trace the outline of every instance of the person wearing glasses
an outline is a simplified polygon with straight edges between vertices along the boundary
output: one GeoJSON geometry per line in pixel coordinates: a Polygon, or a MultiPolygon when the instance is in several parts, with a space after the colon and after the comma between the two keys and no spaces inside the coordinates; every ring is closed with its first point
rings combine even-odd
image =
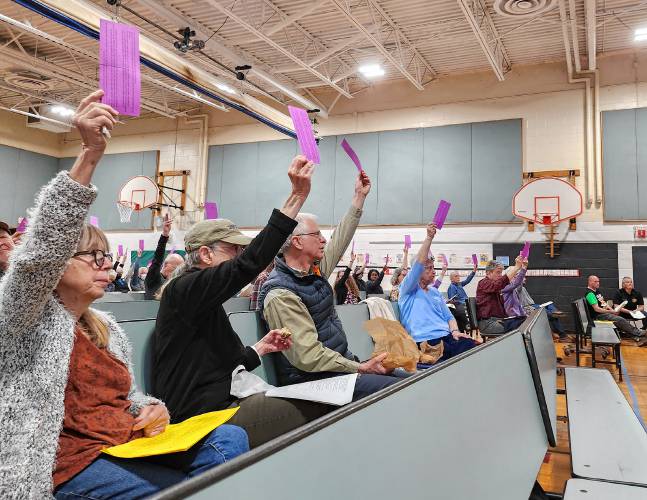
{"type": "Polygon", "coordinates": [[[243,234],[232,221],[224,219],[203,220],[195,225],[185,234],[186,262],[162,288],[153,342],[153,394],[165,401],[175,422],[206,412],[239,406],[239,410],[229,422],[243,427],[248,433],[251,449],[312,420],[331,410],[330,406],[306,401],[266,397],[261,392],[241,399],[230,395],[233,370],[242,364],[249,372],[260,365],[260,357],[290,347],[290,337],[284,338],[278,330],[271,331],[253,346],[244,346],[232,326],[223,307],[224,302],[233,297],[267,267],[297,223],[294,219],[309,194],[314,165],[301,155],[293,159],[288,171],[293,190],[281,210],[274,210],[265,228],[253,240],[243,234]]]}
{"type": "Polygon", "coordinates": [[[157,458],[129,459],[114,458],[102,453],[104,448],[125,443],[133,439],[163,433],[169,420],[169,414],[162,401],[143,394],[134,384],[129,342],[125,333],[111,317],[88,306],[103,295],[112,261],[105,235],[98,228],[83,223],[97,192],[90,182],[107,144],[101,129],[112,130],[118,114],[112,107],[99,103],[104,92],[98,91],[81,101],[73,120],[81,135],[82,151],[70,171],[60,172],[38,195],[24,242],[13,250],[5,276],[0,282],[0,423],[0,499],[52,498],[142,498],[235,457],[248,449],[247,436],[241,428],[229,425],[221,426],[187,452],[157,458]]]}
{"type": "Polygon", "coordinates": [[[371,181],[363,170],[357,178],[351,207],[335,230],[329,242],[322,236],[316,217],[311,214],[301,213],[296,216],[298,224],[284,242],[281,255],[275,259],[275,267],[262,288],[259,298],[262,313],[270,328],[288,328],[292,333],[292,346],[276,358],[279,383],[285,385],[326,378],[341,374],[358,373],[353,399],[359,399],[397,382],[399,378],[388,376],[382,362],[386,353],[361,363],[349,349],[348,342],[341,323],[336,313],[333,289],[327,281],[350,243],[361,216],[364,202],[371,188],[371,181]]]}

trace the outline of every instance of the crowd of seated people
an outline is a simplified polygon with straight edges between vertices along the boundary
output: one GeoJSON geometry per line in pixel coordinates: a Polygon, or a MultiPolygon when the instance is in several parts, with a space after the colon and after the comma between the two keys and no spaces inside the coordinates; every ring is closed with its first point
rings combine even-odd
{"type": "MultiPolygon", "coordinates": [[[[303,400],[266,397],[262,392],[241,398],[231,394],[232,373],[241,366],[250,372],[260,365],[261,357],[273,354],[280,386],[357,373],[353,401],[397,383],[401,379],[382,364],[387,353],[362,361],[352,353],[335,304],[358,304],[360,293],[383,294],[381,284],[387,268],[369,270],[366,282],[354,254],[331,288],[328,281],[356,231],[372,182],[363,170],[356,178],[351,205],[327,242],[314,215],[299,212],[310,193],[314,164],[301,155],[293,159],[288,171],[292,190],[282,208],[271,213],[267,224],[253,239],[244,235],[232,220],[220,219],[199,221],[185,235],[186,260],[174,252],[164,258],[172,221],[166,216],[152,263],[143,267],[141,249],[126,276],[123,267],[125,258],[113,259],[105,233],[83,222],[98,192],[91,182],[107,143],[101,128],[113,130],[118,112],[101,102],[101,90],[83,99],[72,121],[82,137],[82,149],[70,172],[60,172],[38,195],[25,238],[28,244],[19,243],[7,224],[0,222],[0,377],[4,399],[13,405],[1,405],[0,494],[4,498],[143,498],[214,467],[333,411],[334,406],[303,400]],[[152,395],[141,393],[134,381],[129,342],[121,326],[109,315],[90,307],[110,289],[144,291],[147,298],[161,301],[152,342],[152,395]],[[134,459],[121,459],[102,454],[104,448],[163,433],[168,425],[208,412],[238,407],[238,411],[227,423],[216,428],[186,452],[134,459]],[[265,321],[268,333],[252,346],[243,346],[222,305],[252,282],[250,307],[265,321]]],[[[448,266],[437,279],[430,251],[437,227],[430,223],[412,266],[408,267],[408,248],[404,248],[404,260],[393,276],[390,298],[398,302],[401,324],[419,347],[443,345],[439,363],[474,348],[479,343],[466,333],[466,287],[474,277],[478,266],[463,280],[453,271],[447,301],[438,289],[448,266]]],[[[500,334],[516,328],[538,306],[524,287],[529,260],[519,257],[509,269],[492,260],[477,287],[478,327],[483,333],[500,334]]],[[[626,277],[614,301],[627,302],[616,316],[598,292],[599,280],[592,275],[586,297],[593,318],[611,320],[619,329],[640,340],[645,334],[627,321],[633,310],[643,310],[643,297],[626,277]]],[[[553,330],[561,334],[560,311],[547,309],[553,330]]]]}

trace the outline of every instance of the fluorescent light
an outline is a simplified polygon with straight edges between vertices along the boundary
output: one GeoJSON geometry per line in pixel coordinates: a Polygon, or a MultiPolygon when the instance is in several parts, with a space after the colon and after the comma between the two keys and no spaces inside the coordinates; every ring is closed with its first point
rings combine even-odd
{"type": "Polygon", "coordinates": [[[385,74],[385,70],[378,64],[367,64],[359,67],[358,69],[364,76],[368,78],[372,78],[382,76],[385,74]]]}
{"type": "Polygon", "coordinates": [[[70,108],[60,105],[56,105],[52,107],[51,106],[51,111],[56,114],[66,117],[74,115],[74,110],[70,108]]]}
{"type": "Polygon", "coordinates": [[[217,85],[216,83],[216,87],[222,91],[231,94],[236,94],[236,91],[231,87],[223,83],[218,83],[217,85]]]}
{"type": "Polygon", "coordinates": [[[635,30],[634,35],[634,41],[643,41],[647,40],[647,28],[640,28],[635,30]]]}

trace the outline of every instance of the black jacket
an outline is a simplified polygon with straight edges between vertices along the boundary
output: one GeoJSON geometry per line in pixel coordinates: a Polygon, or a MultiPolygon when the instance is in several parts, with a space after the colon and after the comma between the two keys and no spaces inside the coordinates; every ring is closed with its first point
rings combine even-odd
{"type": "Polygon", "coordinates": [[[164,260],[164,256],[167,242],[168,242],[168,236],[161,235],[158,241],[158,244],[154,256],[148,269],[148,272],[144,282],[145,288],[145,299],[150,300],[154,299],[157,292],[161,287],[165,281],[165,279],[161,274],[161,268],[164,260]]]}

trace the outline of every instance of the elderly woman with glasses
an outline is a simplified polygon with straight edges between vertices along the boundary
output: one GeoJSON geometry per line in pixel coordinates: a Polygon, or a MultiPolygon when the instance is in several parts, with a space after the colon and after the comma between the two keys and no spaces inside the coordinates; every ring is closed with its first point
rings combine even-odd
{"type": "Polygon", "coordinates": [[[126,335],[112,317],[90,308],[90,304],[104,294],[112,261],[105,235],[97,228],[83,223],[97,192],[90,182],[106,146],[105,130],[112,130],[118,113],[111,107],[100,103],[103,92],[97,91],[82,101],[73,120],[82,137],[82,150],[70,172],[60,172],[38,195],[25,240],[12,251],[7,271],[0,284],[0,485],[0,498],[142,498],[234,457],[248,449],[247,436],[241,428],[227,425],[218,428],[188,451],[157,458],[120,459],[101,454],[104,448],[125,443],[133,439],[163,433],[169,421],[169,413],[161,401],[139,392],[134,383],[130,359],[131,349],[126,335]]]}

